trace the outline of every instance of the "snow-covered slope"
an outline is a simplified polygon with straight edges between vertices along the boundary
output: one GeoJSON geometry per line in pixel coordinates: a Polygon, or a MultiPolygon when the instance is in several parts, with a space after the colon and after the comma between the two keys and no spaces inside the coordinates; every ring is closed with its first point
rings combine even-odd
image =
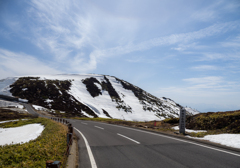
{"type": "Polygon", "coordinates": [[[18,78],[18,77],[9,78],[11,77],[4,79],[0,80],[0,94],[7,95],[7,96],[11,96],[12,94],[10,92],[10,87],[9,86],[15,82],[18,78]]]}
{"type": "Polygon", "coordinates": [[[185,107],[186,111],[187,111],[193,115],[199,114],[200,112],[195,109],[193,109],[189,107],[185,107]]]}
{"type": "Polygon", "coordinates": [[[65,111],[68,113],[81,114],[82,116],[93,117],[115,118],[129,120],[147,121],[152,120],[162,120],[171,117],[178,117],[181,106],[170,99],[166,98],[158,98],[135,86],[127,82],[111,76],[92,74],[83,74],[81,75],[42,75],[27,77],[9,78],[0,81],[0,94],[4,94],[16,96],[28,100],[33,103],[47,108],[51,108],[57,110],[65,111]]]}

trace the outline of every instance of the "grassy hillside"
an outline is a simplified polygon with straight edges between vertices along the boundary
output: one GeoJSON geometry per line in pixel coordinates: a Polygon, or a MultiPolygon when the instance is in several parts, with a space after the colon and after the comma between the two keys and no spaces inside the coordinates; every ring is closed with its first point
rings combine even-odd
{"type": "Polygon", "coordinates": [[[238,111],[221,112],[213,113],[214,112],[205,113],[201,113],[187,118],[186,123],[186,128],[190,129],[203,130],[213,130],[221,132],[230,133],[240,133],[240,110],[236,110],[238,111]]]}

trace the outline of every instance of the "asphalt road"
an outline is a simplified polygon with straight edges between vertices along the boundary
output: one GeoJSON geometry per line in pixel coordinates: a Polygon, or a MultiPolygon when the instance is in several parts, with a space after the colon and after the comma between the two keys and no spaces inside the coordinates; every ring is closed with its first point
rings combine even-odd
{"type": "Polygon", "coordinates": [[[35,116],[42,116],[37,113],[35,111],[30,104],[24,103],[19,103],[21,104],[26,108],[29,113],[35,116]]]}
{"type": "MultiPolygon", "coordinates": [[[[190,140],[184,140],[164,135],[132,128],[90,121],[72,120],[68,119],[72,124],[75,132],[79,137],[81,141],[78,141],[79,151],[79,167],[82,168],[169,168],[193,167],[200,168],[240,168],[240,152],[232,151],[211,146],[197,143],[190,140]]],[[[35,115],[37,114],[29,104],[23,103],[29,113],[35,115]]]]}
{"type": "Polygon", "coordinates": [[[75,130],[76,134],[80,137],[79,146],[79,160],[80,164],[79,167],[84,168],[92,168],[96,163],[96,167],[101,168],[160,168],[175,167],[179,168],[184,167],[205,167],[223,168],[232,167],[240,168],[240,153],[229,151],[222,149],[205,145],[195,143],[195,142],[178,139],[155,133],[131,128],[108,124],[89,121],[69,120],[76,129],[75,130]],[[95,163],[91,164],[89,154],[83,136],[84,136],[91,149],[95,163]],[[76,130],[77,129],[80,131],[82,135],[76,130]]]}

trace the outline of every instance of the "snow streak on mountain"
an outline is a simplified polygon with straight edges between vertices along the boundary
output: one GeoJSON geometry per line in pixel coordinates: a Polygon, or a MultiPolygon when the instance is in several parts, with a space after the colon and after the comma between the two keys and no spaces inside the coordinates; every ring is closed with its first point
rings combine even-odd
{"type": "Polygon", "coordinates": [[[162,120],[166,118],[178,117],[181,106],[170,99],[166,98],[158,98],[148,93],[140,88],[125,81],[112,76],[91,74],[87,74],[83,75],[44,75],[21,77],[8,78],[0,81],[0,94],[10,95],[29,100],[30,103],[34,104],[58,111],[63,111],[68,114],[72,114],[84,117],[92,117],[115,118],[129,120],[145,121],[154,120],[162,120]]]}

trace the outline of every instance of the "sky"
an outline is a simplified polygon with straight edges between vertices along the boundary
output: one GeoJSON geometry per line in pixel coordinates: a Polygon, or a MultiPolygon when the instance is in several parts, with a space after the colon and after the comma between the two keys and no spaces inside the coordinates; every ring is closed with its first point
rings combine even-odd
{"type": "Polygon", "coordinates": [[[116,1],[108,0],[40,0],[0,0],[0,79],[8,77],[23,75],[74,74],[90,73],[111,75],[129,82],[158,97],[167,97],[182,105],[196,109],[202,112],[236,110],[240,109],[240,0],[203,0],[199,1],[185,0],[120,0],[116,1]]]}

